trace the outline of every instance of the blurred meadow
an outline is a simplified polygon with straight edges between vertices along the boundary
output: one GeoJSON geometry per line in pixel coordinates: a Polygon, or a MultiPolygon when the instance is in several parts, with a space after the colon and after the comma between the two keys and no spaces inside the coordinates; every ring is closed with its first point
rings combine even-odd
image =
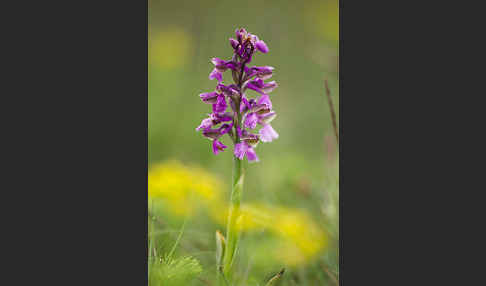
{"type": "MultiPolygon", "coordinates": [[[[269,54],[256,54],[251,64],[275,66],[272,79],[277,81],[279,86],[270,94],[277,117],[271,124],[280,135],[278,139],[270,143],[260,143],[256,149],[261,162],[248,164],[245,158],[246,174],[242,203],[243,216],[239,224],[243,234],[236,263],[236,285],[263,285],[276,273],[285,268],[284,276],[274,285],[338,285],[339,273],[338,201],[339,197],[339,149],[334,133],[329,106],[325,93],[324,80],[327,78],[336,115],[339,120],[338,60],[339,46],[339,10],[337,0],[307,1],[237,1],[167,1],[149,0],[148,130],[149,188],[149,285],[216,285],[215,234],[218,229],[224,235],[231,184],[233,146],[228,136],[221,139],[229,149],[215,156],[211,150],[211,142],[194,130],[211,111],[211,106],[201,102],[199,93],[213,91],[217,82],[207,79],[214,65],[209,60],[215,56],[228,60],[232,55],[232,49],[228,41],[236,29],[242,27],[259,36],[270,48],[269,54]]],[[[223,83],[228,84],[232,76],[228,73],[223,75],[223,83]]]]}

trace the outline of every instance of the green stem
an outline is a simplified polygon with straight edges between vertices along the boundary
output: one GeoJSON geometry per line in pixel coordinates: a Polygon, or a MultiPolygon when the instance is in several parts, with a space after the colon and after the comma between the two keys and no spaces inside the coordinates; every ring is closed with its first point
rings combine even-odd
{"type": "Polygon", "coordinates": [[[241,160],[235,157],[234,156],[233,175],[233,180],[231,196],[231,201],[229,214],[227,228],[227,240],[224,258],[223,261],[223,272],[226,278],[231,282],[232,274],[232,266],[239,238],[239,232],[237,226],[237,220],[239,216],[240,212],[240,205],[244,179],[244,171],[241,160]]]}
{"type": "MultiPolygon", "coordinates": [[[[238,219],[240,215],[240,205],[243,188],[244,178],[244,169],[242,165],[244,163],[240,159],[233,155],[233,172],[231,196],[230,203],[230,207],[227,225],[226,240],[226,245],[223,260],[223,270],[222,272],[225,282],[233,282],[233,264],[238,244],[240,234],[237,225],[238,219]]],[[[242,120],[242,115],[240,112],[240,108],[241,100],[236,100],[235,104],[236,106],[236,121],[233,127],[234,129],[234,143],[235,145],[241,142],[237,129],[238,126],[241,126],[242,120]]],[[[244,69],[246,63],[242,61],[242,65],[238,77],[238,81],[236,83],[240,89],[240,96],[244,96],[241,91],[243,80],[244,69]]]]}

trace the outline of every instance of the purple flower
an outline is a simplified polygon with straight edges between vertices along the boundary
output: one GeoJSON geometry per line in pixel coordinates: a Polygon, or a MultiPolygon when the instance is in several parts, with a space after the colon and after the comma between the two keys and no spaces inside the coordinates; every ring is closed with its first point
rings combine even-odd
{"type": "Polygon", "coordinates": [[[226,86],[222,84],[218,84],[216,88],[216,90],[231,98],[238,98],[239,96],[239,89],[236,85],[232,85],[226,86]]]}
{"type": "Polygon", "coordinates": [[[241,100],[240,109],[240,113],[242,113],[242,114],[247,111],[247,110],[251,108],[250,102],[255,100],[253,99],[252,98],[249,102],[248,99],[244,96],[242,96],[241,100]]]}
{"type": "Polygon", "coordinates": [[[217,139],[221,137],[220,131],[221,130],[217,129],[205,128],[202,133],[206,138],[213,139],[217,139]]]}
{"type": "Polygon", "coordinates": [[[228,39],[233,50],[233,56],[227,60],[215,57],[211,59],[214,68],[209,75],[209,79],[218,81],[214,92],[200,93],[199,97],[204,103],[212,104],[212,112],[207,118],[203,119],[201,123],[196,129],[212,141],[212,149],[215,155],[227,148],[219,139],[227,133],[235,144],[234,155],[241,160],[246,156],[248,161],[255,162],[259,160],[254,150],[260,141],[265,142],[271,142],[279,136],[269,123],[276,117],[276,113],[272,110],[272,103],[268,94],[274,90],[279,85],[274,81],[266,82],[264,81],[272,77],[274,68],[270,66],[248,66],[256,52],[268,53],[269,49],[266,43],[244,29],[240,28],[235,30],[235,38],[228,39]],[[222,83],[223,79],[223,73],[230,70],[234,83],[226,85],[222,83]],[[248,96],[245,92],[248,88],[259,93],[258,97],[248,96]],[[258,125],[262,126],[259,131],[255,130],[258,125]],[[226,112],[228,105],[232,110],[226,112]],[[216,126],[221,123],[220,127],[216,126]]]}
{"type": "Polygon", "coordinates": [[[265,93],[269,93],[273,91],[277,86],[278,88],[278,84],[274,81],[270,81],[272,82],[265,83],[263,84],[262,91],[265,93]]]}
{"type": "Polygon", "coordinates": [[[217,79],[219,83],[220,82],[222,81],[222,73],[216,68],[215,67],[211,73],[210,73],[209,78],[210,80],[217,79]]]}
{"type": "Polygon", "coordinates": [[[205,103],[212,104],[216,103],[218,95],[218,93],[216,92],[210,92],[208,93],[201,93],[199,96],[205,103]]]}
{"type": "Polygon", "coordinates": [[[264,66],[260,67],[254,66],[250,68],[245,67],[245,71],[247,75],[246,79],[250,79],[256,76],[264,80],[268,79],[272,77],[274,68],[270,66],[264,66]]]}
{"type": "Polygon", "coordinates": [[[255,128],[258,121],[258,117],[256,113],[251,113],[247,115],[245,120],[244,125],[247,128],[253,129],[255,128]]]}
{"type": "Polygon", "coordinates": [[[202,129],[204,130],[212,127],[222,122],[232,121],[234,116],[230,113],[224,113],[220,114],[216,113],[212,113],[211,115],[210,113],[208,118],[203,119],[201,123],[196,129],[198,131],[202,129]]]}
{"type": "Polygon", "coordinates": [[[223,94],[221,94],[217,96],[216,104],[215,102],[213,105],[213,112],[216,113],[221,113],[225,111],[227,107],[227,104],[225,98],[223,94]]]}
{"type": "Polygon", "coordinates": [[[266,94],[262,94],[264,95],[261,95],[257,101],[257,104],[263,104],[267,105],[269,109],[272,109],[272,102],[270,100],[268,95],[266,94]]]}
{"type": "Polygon", "coordinates": [[[274,130],[270,124],[266,124],[259,130],[260,140],[263,142],[270,142],[279,137],[278,133],[274,130]]]}
{"type": "Polygon", "coordinates": [[[265,83],[263,79],[259,78],[256,78],[256,79],[248,81],[245,86],[245,87],[256,91],[261,94],[266,94],[271,92],[278,86],[276,82],[274,81],[270,81],[272,82],[265,83]]]}
{"type": "Polygon", "coordinates": [[[231,124],[223,124],[219,129],[221,135],[223,135],[227,133],[231,132],[232,126],[233,128],[233,123],[229,123],[231,124]]]}
{"type": "Polygon", "coordinates": [[[243,28],[239,28],[241,29],[236,29],[235,34],[236,34],[236,38],[239,43],[242,43],[243,38],[246,38],[247,34],[246,30],[243,28]]]}
{"type": "Polygon", "coordinates": [[[256,41],[255,45],[257,49],[263,53],[267,53],[269,50],[267,46],[264,41],[260,40],[256,41]]]}
{"type": "Polygon", "coordinates": [[[232,48],[236,50],[238,48],[239,42],[236,40],[232,38],[229,39],[229,40],[232,47],[232,48]]]}
{"type": "Polygon", "coordinates": [[[224,151],[225,147],[226,148],[228,147],[226,146],[222,143],[216,139],[214,140],[213,141],[213,145],[212,143],[213,150],[213,152],[216,156],[220,151],[224,151]]]}
{"type": "Polygon", "coordinates": [[[227,62],[221,59],[217,58],[212,58],[212,60],[211,60],[218,72],[222,73],[223,72],[227,70],[227,62]]]}
{"type": "Polygon", "coordinates": [[[259,135],[251,133],[245,131],[244,133],[245,134],[241,136],[241,140],[248,144],[248,145],[252,147],[256,147],[258,144],[260,140],[259,135]]]}
{"type": "Polygon", "coordinates": [[[262,125],[264,125],[270,123],[276,117],[276,113],[274,112],[269,112],[265,113],[260,113],[259,119],[258,123],[262,125]]]}
{"type": "Polygon", "coordinates": [[[210,118],[207,118],[203,119],[201,123],[196,129],[196,131],[198,131],[202,129],[204,130],[212,127],[213,125],[213,120],[210,118]]]}
{"type": "Polygon", "coordinates": [[[241,160],[243,159],[245,155],[246,155],[249,162],[258,162],[259,160],[255,152],[252,147],[245,142],[241,142],[243,143],[237,143],[235,146],[234,155],[241,160]]]}
{"type": "Polygon", "coordinates": [[[233,113],[227,112],[225,113],[214,114],[214,113],[210,115],[216,123],[214,124],[217,124],[221,122],[232,121],[233,119],[233,113]]]}

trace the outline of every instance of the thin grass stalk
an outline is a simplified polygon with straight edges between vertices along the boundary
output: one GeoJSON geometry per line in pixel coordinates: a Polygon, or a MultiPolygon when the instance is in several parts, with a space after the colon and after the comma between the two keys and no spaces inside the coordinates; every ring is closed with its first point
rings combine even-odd
{"type": "Polygon", "coordinates": [[[329,106],[331,114],[332,122],[335,135],[338,145],[339,143],[339,138],[337,126],[336,121],[336,115],[335,113],[333,104],[327,79],[325,81],[325,86],[326,94],[328,101],[329,106]]]}

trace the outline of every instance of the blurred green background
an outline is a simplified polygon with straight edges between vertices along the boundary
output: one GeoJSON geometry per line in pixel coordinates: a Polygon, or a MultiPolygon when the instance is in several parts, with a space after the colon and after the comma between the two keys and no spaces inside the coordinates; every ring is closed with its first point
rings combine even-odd
{"type": "MultiPolygon", "coordinates": [[[[265,41],[270,50],[268,54],[256,54],[252,60],[252,65],[267,65],[275,67],[272,79],[280,86],[270,94],[277,117],[271,124],[281,137],[270,143],[260,143],[256,149],[261,162],[248,165],[243,197],[244,202],[295,209],[308,214],[312,221],[327,233],[328,245],[316,257],[297,265],[290,265],[270,259],[265,263],[252,261],[252,252],[261,252],[264,245],[274,243],[266,238],[266,232],[245,234],[241,247],[241,260],[238,265],[241,274],[240,285],[264,285],[264,281],[285,266],[287,270],[279,285],[335,285],[339,275],[338,263],[338,149],[324,87],[324,80],[328,79],[336,114],[339,119],[338,61],[339,43],[339,9],[337,0],[321,1],[190,1],[186,0],[172,1],[149,0],[149,87],[148,110],[149,169],[168,160],[174,160],[188,166],[200,167],[220,180],[227,200],[229,193],[232,168],[232,146],[229,138],[223,138],[222,142],[230,148],[216,156],[212,153],[210,141],[194,130],[212,109],[201,101],[198,94],[215,90],[216,81],[207,79],[213,67],[210,60],[213,56],[229,60],[233,52],[227,39],[234,36],[235,29],[241,27],[265,41]]],[[[204,215],[190,217],[175,252],[176,256],[192,256],[200,262],[202,271],[190,285],[215,285],[214,232],[218,229],[224,232],[224,227],[204,215]]],[[[149,224],[159,254],[171,251],[184,218],[164,209],[148,206],[152,216],[158,222],[149,224]]],[[[224,83],[229,84],[232,76],[224,73],[224,83]]]]}

